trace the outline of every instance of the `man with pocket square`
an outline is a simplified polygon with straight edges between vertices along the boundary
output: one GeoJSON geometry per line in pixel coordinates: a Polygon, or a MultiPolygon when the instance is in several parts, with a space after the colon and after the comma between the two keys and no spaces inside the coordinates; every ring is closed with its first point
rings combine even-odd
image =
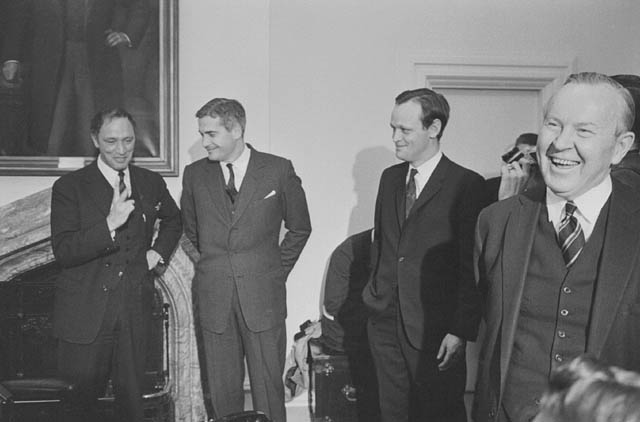
{"type": "Polygon", "coordinates": [[[234,99],[215,98],[203,106],[196,114],[203,146],[207,151],[208,156],[187,166],[184,173],[181,204],[186,234],[200,254],[196,267],[192,290],[204,348],[204,373],[207,377],[210,402],[215,418],[244,410],[244,367],[246,357],[254,409],[265,412],[273,421],[286,421],[283,378],[286,349],[286,280],[306,243],[311,231],[310,220],[304,191],[290,161],[277,156],[257,151],[243,140],[246,122],[245,109],[234,99]],[[279,241],[282,222],[286,230],[283,239],[279,241]]]}

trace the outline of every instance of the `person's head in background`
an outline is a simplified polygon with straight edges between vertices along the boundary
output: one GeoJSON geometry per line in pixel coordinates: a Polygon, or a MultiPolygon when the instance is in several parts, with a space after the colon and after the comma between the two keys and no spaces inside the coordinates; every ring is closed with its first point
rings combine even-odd
{"type": "Polygon", "coordinates": [[[555,370],[551,376],[548,389],[542,399],[539,413],[532,422],[640,422],[640,374],[615,367],[608,367],[587,356],[580,356],[555,370]]]}
{"type": "Polygon", "coordinates": [[[613,75],[611,78],[627,89],[630,93],[635,104],[635,120],[631,130],[635,135],[635,140],[631,150],[637,152],[640,148],[640,76],[628,74],[613,75]]]}

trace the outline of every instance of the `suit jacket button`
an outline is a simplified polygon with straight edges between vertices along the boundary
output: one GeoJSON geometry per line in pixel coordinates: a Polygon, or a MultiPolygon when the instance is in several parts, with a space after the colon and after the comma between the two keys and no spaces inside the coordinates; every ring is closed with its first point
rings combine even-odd
{"type": "Polygon", "coordinates": [[[108,291],[108,287],[105,285],[103,285],[102,288],[103,291],[106,292],[108,291]]]}
{"type": "Polygon", "coordinates": [[[123,272],[121,270],[118,274],[119,277],[122,277],[123,276],[123,272]]]}
{"type": "Polygon", "coordinates": [[[403,262],[405,258],[404,257],[400,257],[398,260],[398,262],[403,262]]]}
{"type": "Polygon", "coordinates": [[[493,410],[489,412],[489,417],[493,418],[495,416],[495,412],[493,410]]]}
{"type": "Polygon", "coordinates": [[[109,267],[110,265],[110,263],[105,263],[105,267],[109,267]]]}

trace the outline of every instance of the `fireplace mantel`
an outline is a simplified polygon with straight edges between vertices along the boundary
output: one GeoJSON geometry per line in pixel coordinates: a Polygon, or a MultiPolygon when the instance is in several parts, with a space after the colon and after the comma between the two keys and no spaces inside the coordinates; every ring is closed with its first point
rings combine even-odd
{"type": "MultiPolygon", "coordinates": [[[[191,281],[193,277],[194,267],[190,256],[193,256],[193,249],[189,242],[183,237],[164,274],[155,280],[165,300],[170,306],[169,359],[171,393],[175,404],[175,422],[197,422],[206,420],[202,394],[191,298],[191,281]]],[[[6,282],[25,272],[54,261],[51,245],[50,218],[51,189],[46,189],[0,207],[0,282],[6,282]]]]}

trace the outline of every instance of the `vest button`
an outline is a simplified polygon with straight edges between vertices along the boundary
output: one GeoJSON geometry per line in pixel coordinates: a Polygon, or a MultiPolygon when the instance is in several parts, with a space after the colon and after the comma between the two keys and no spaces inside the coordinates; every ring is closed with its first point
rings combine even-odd
{"type": "Polygon", "coordinates": [[[562,288],[564,289],[562,289],[564,293],[568,294],[572,293],[572,289],[570,287],[566,286],[564,287],[562,288]]]}
{"type": "Polygon", "coordinates": [[[121,270],[118,274],[119,277],[122,277],[123,276],[123,272],[121,270]]]}
{"type": "Polygon", "coordinates": [[[558,362],[562,362],[563,360],[563,359],[562,355],[558,354],[555,354],[554,356],[554,360],[558,362]]]}
{"type": "Polygon", "coordinates": [[[398,260],[398,262],[403,262],[405,258],[404,257],[400,257],[398,260]]]}
{"type": "Polygon", "coordinates": [[[565,309],[562,309],[560,312],[561,315],[563,316],[567,316],[569,313],[569,311],[565,309]]]}
{"type": "Polygon", "coordinates": [[[103,291],[106,292],[108,291],[108,287],[105,285],[103,285],[102,288],[103,291]]]}

